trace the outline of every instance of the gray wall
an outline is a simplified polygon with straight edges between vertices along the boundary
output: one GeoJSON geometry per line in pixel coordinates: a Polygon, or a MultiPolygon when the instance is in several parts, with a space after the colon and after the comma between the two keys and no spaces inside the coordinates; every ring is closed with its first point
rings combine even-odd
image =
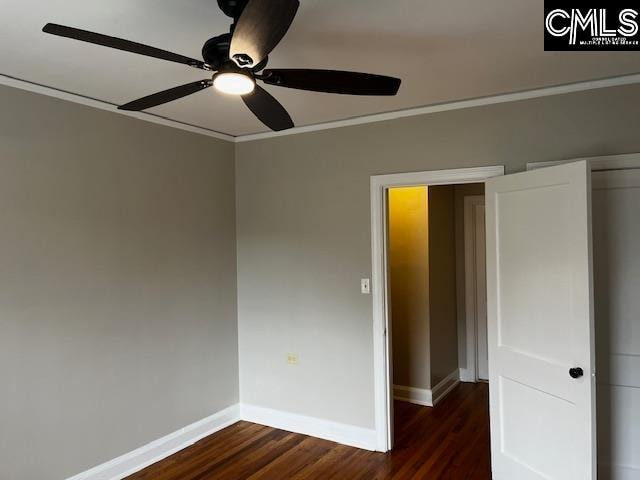
{"type": "Polygon", "coordinates": [[[5,87],[0,87],[0,348],[0,478],[8,480],[61,479],[115,457],[238,402],[234,184],[233,145],[224,142],[5,87]]]}
{"type": "MultiPolygon", "coordinates": [[[[0,242],[0,477],[15,480],[62,478],[112,458],[237,402],[236,277],[233,146],[227,143],[0,86],[0,218],[3,227],[0,242]]],[[[522,170],[526,162],[640,151],[638,102],[640,86],[634,85],[491,106],[245,143],[236,145],[236,175],[240,366],[240,387],[244,402],[370,428],[374,427],[371,297],[359,293],[359,278],[371,276],[369,178],[375,174],[484,165],[505,164],[509,173],[522,170]],[[300,354],[299,366],[286,365],[287,352],[300,354]]]]}
{"type": "Polygon", "coordinates": [[[435,387],[448,376],[458,370],[457,306],[456,287],[455,212],[454,186],[450,185],[428,187],[429,219],[429,301],[431,376],[431,388],[435,387]]]}
{"type": "Polygon", "coordinates": [[[523,170],[527,162],[640,151],[639,122],[640,85],[633,85],[449,112],[238,144],[236,149],[239,316],[241,393],[245,402],[365,427],[374,428],[372,309],[371,296],[360,295],[359,278],[371,276],[369,176],[395,172],[505,164],[509,173],[523,170]],[[301,355],[299,366],[287,366],[285,354],[293,350],[301,355]]]}

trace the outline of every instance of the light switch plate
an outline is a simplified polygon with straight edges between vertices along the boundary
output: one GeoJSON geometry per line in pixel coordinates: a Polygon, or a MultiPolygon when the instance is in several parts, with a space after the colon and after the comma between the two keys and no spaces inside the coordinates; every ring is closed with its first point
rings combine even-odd
{"type": "Polygon", "coordinates": [[[364,278],[362,279],[361,280],[361,293],[364,294],[370,294],[370,279],[368,278],[364,278]]]}
{"type": "Polygon", "coordinates": [[[298,365],[299,361],[299,357],[297,353],[287,353],[287,363],[291,365],[298,365]]]}

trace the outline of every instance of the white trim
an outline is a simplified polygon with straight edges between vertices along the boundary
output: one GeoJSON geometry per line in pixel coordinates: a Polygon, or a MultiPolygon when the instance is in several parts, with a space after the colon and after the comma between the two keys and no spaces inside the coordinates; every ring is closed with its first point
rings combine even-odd
{"type": "Polygon", "coordinates": [[[589,162],[592,171],[612,170],[631,169],[640,168],[640,153],[603,156],[585,157],[552,161],[538,162],[531,162],[526,164],[526,170],[530,171],[542,168],[585,160],[589,162]]]}
{"type": "Polygon", "coordinates": [[[484,195],[470,195],[464,197],[464,207],[463,211],[464,231],[465,297],[465,330],[461,333],[465,334],[464,343],[466,346],[466,370],[463,381],[470,382],[478,382],[477,353],[477,291],[477,274],[475,249],[476,243],[475,218],[474,211],[475,205],[484,205],[484,195]]]}
{"type": "Polygon", "coordinates": [[[388,361],[389,347],[387,332],[388,321],[387,302],[386,303],[388,285],[387,278],[387,267],[385,255],[387,239],[385,221],[387,215],[386,194],[386,186],[378,179],[371,177],[372,260],[372,274],[371,289],[373,305],[373,333],[374,399],[375,428],[377,436],[377,450],[384,452],[390,450],[393,442],[392,427],[392,403],[389,398],[389,386],[392,382],[391,362],[388,361]]]}
{"type": "Polygon", "coordinates": [[[425,185],[438,185],[459,184],[484,182],[488,178],[504,175],[504,166],[488,166],[486,167],[473,167],[467,168],[413,172],[379,175],[371,177],[372,185],[375,181],[376,186],[383,186],[387,188],[406,186],[425,185]]]}
{"type": "Polygon", "coordinates": [[[452,372],[435,386],[432,389],[432,393],[433,405],[435,406],[441,401],[460,383],[459,374],[459,370],[457,369],[452,372]]]}
{"type": "Polygon", "coordinates": [[[140,120],[175,128],[231,142],[235,142],[235,137],[230,135],[194,125],[189,124],[147,112],[133,112],[121,110],[117,110],[117,105],[106,101],[85,96],[47,86],[34,83],[2,74],[0,74],[0,85],[4,85],[64,100],[139,119],[140,120]]]}
{"type": "Polygon", "coordinates": [[[194,125],[190,125],[179,121],[142,112],[127,112],[116,109],[116,105],[109,102],[54,88],[0,73],[0,84],[33,92],[137,118],[141,120],[164,125],[236,143],[351,126],[443,112],[552,96],[640,83],[640,73],[572,83],[522,91],[441,103],[363,116],[299,127],[279,132],[264,132],[253,134],[234,136],[194,125]]]}
{"type": "Polygon", "coordinates": [[[460,368],[459,370],[459,374],[460,382],[467,383],[477,383],[477,381],[476,374],[469,369],[465,368],[460,368]]]}
{"type": "Polygon", "coordinates": [[[397,385],[393,385],[394,399],[428,407],[433,407],[441,401],[460,383],[459,370],[455,370],[441,381],[437,385],[431,389],[427,389],[412,387],[397,385]]]}
{"type": "Polygon", "coordinates": [[[278,429],[311,436],[366,450],[376,451],[376,434],[375,430],[355,426],[276,410],[268,408],[245,404],[241,404],[240,410],[242,420],[278,429]]]}
{"type": "Polygon", "coordinates": [[[392,394],[391,363],[389,359],[389,325],[387,308],[386,223],[386,193],[389,187],[421,185],[454,184],[483,182],[488,178],[504,175],[504,166],[483,167],[406,173],[371,176],[371,216],[372,248],[372,280],[371,284],[373,308],[373,351],[375,414],[375,421],[377,440],[377,450],[385,452],[392,448],[392,394]]]}
{"type": "Polygon", "coordinates": [[[375,430],[315,418],[246,404],[236,404],[208,417],[187,426],[125,454],[69,478],[66,480],[120,480],[153,464],[195,443],[200,440],[242,420],[319,438],[375,452],[377,446],[375,430]]]}
{"type": "Polygon", "coordinates": [[[394,400],[402,401],[423,406],[433,407],[433,401],[432,390],[428,389],[398,385],[393,385],[394,400]]]}
{"type": "Polygon", "coordinates": [[[125,454],[69,478],[66,480],[120,480],[193,444],[203,438],[234,424],[240,420],[240,406],[236,404],[208,417],[187,426],[125,454]]]}
{"type": "Polygon", "coordinates": [[[513,102],[557,95],[640,83],[640,74],[627,75],[573,83],[523,91],[442,103],[358,117],[306,126],[298,127],[280,132],[267,132],[240,136],[236,137],[235,142],[244,142],[331,129],[410,117],[496,104],[513,102]]]}

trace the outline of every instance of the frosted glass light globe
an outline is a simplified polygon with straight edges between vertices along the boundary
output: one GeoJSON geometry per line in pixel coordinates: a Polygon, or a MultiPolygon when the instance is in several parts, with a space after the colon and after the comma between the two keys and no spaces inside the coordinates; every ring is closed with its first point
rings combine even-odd
{"type": "Polygon", "coordinates": [[[214,87],[220,92],[232,95],[244,95],[253,92],[255,88],[255,81],[247,75],[241,73],[229,72],[224,72],[216,75],[213,80],[214,87]]]}

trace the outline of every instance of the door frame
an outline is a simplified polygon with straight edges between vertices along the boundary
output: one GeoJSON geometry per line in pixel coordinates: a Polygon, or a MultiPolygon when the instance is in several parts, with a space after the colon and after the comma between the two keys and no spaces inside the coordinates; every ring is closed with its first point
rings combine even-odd
{"type": "Polygon", "coordinates": [[[372,280],[371,285],[373,309],[373,350],[375,427],[376,435],[376,450],[383,452],[391,450],[393,443],[393,387],[392,364],[390,356],[391,348],[391,326],[389,320],[387,248],[387,193],[389,188],[395,187],[441,185],[473,183],[481,183],[489,178],[505,175],[505,166],[488,166],[482,167],[414,172],[372,176],[370,181],[372,249],[372,280]]]}
{"type": "Polygon", "coordinates": [[[478,349],[477,288],[478,274],[476,255],[476,226],[475,207],[479,205],[485,205],[485,195],[469,195],[464,197],[464,260],[465,270],[464,307],[465,329],[458,333],[465,336],[458,343],[465,346],[466,354],[466,368],[460,367],[460,381],[474,383],[478,381],[478,349]]]}

